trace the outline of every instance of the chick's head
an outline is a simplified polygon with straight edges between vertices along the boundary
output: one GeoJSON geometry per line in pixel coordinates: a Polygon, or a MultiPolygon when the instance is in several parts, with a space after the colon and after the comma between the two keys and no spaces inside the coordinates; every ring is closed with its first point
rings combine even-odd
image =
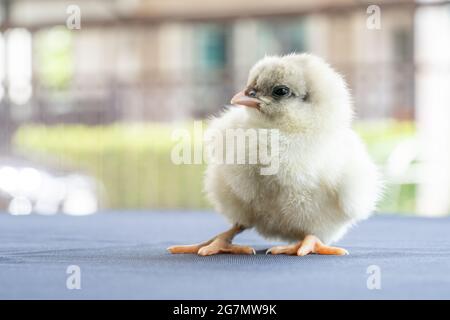
{"type": "Polygon", "coordinates": [[[265,57],[254,65],[249,74],[246,88],[234,96],[231,103],[248,107],[250,116],[255,117],[263,121],[269,126],[291,132],[300,132],[323,131],[349,126],[352,118],[352,111],[350,95],[346,85],[342,77],[320,58],[307,54],[293,54],[281,57],[275,56],[265,57]]]}

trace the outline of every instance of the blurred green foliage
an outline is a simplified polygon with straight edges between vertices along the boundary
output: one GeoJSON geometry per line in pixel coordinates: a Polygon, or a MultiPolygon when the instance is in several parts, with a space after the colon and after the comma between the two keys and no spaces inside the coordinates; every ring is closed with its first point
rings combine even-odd
{"type": "Polygon", "coordinates": [[[107,201],[106,205],[110,208],[203,208],[208,206],[202,194],[202,176],[204,167],[200,165],[176,165],[172,163],[170,156],[172,147],[176,142],[172,141],[171,137],[173,126],[157,124],[149,125],[118,125],[89,127],[78,125],[60,125],[51,127],[41,126],[26,126],[19,129],[14,139],[17,147],[24,152],[38,155],[57,157],[60,162],[67,166],[76,167],[86,170],[102,182],[106,191],[107,201]]]}
{"type": "MultiPolygon", "coordinates": [[[[171,160],[171,151],[177,141],[172,139],[173,130],[183,128],[193,133],[193,123],[171,124],[151,123],[153,124],[122,124],[90,127],[79,125],[40,126],[34,125],[23,126],[16,133],[14,143],[18,149],[28,154],[56,157],[66,166],[70,166],[86,170],[96,177],[105,187],[107,198],[106,206],[110,208],[183,208],[187,209],[208,208],[209,205],[203,194],[202,179],[205,165],[174,165],[171,160]]],[[[393,149],[402,140],[411,138],[415,132],[414,124],[407,122],[384,121],[380,122],[359,123],[355,127],[367,144],[370,152],[378,164],[382,166],[393,149]]],[[[387,186],[384,199],[380,205],[380,211],[397,212],[414,212],[415,186],[408,185],[404,186],[387,186]]]]}
{"type": "MultiPolygon", "coordinates": [[[[356,130],[365,142],[369,152],[382,171],[390,154],[399,143],[414,138],[416,132],[415,123],[406,121],[400,122],[392,120],[390,121],[360,122],[355,125],[356,130]]],[[[399,213],[414,213],[416,205],[416,185],[412,184],[394,185],[386,183],[382,200],[379,204],[378,208],[380,212],[399,213]]]]}
{"type": "Polygon", "coordinates": [[[380,165],[384,164],[392,151],[399,143],[413,137],[416,131],[415,124],[412,122],[406,121],[385,120],[381,121],[359,122],[354,125],[355,129],[367,145],[369,151],[374,160],[380,165]]]}
{"type": "Polygon", "coordinates": [[[73,59],[72,54],[73,50],[72,45],[73,40],[71,32],[66,28],[61,26],[43,30],[38,32],[36,38],[36,55],[37,61],[36,66],[41,84],[47,87],[57,89],[63,89],[67,87],[73,77],[73,59]]]}

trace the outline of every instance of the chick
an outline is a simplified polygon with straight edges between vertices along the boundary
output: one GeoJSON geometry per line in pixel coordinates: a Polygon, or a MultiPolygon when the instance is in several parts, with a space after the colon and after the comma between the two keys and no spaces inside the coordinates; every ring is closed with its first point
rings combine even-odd
{"type": "Polygon", "coordinates": [[[275,174],[267,175],[260,174],[261,163],[240,165],[213,163],[208,166],[205,177],[205,189],[216,210],[226,216],[233,225],[229,230],[205,242],[193,245],[168,247],[170,253],[196,253],[200,255],[211,255],[220,253],[255,254],[254,248],[232,244],[234,236],[245,229],[254,228],[264,237],[288,241],[288,245],[271,247],[266,253],[304,256],[308,254],[344,255],[349,253],[344,249],[328,245],[341,238],[355,222],[367,218],[375,208],[381,189],[379,175],[363,144],[351,127],[353,114],[350,93],[342,77],[320,58],[307,54],[293,54],[285,56],[264,57],[251,69],[246,88],[234,96],[230,103],[242,108],[231,108],[212,121],[210,129],[224,132],[228,129],[243,128],[279,130],[279,168],[275,174]]]}

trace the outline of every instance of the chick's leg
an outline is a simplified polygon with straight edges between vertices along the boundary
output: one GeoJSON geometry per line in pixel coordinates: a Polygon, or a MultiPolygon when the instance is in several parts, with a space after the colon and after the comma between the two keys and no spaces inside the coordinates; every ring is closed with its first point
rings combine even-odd
{"type": "Polygon", "coordinates": [[[235,225],[230,229],[205,242],[199,244],[180,246],[173,246],[168,248],[169,252],[174,254],[183,253],[196,253],[203,256],[217,254],[221,253],[242,254],[255,254],[255,250],[250,247],[231,244],[234,237],[245,229],[243,226],[235,225]]]}
{"type": "Polygon", "coordinates": [[[342,248],[329,246],[323,244],[320,239],[315,236],[311,235],[307,235],[304,240],[299,242],[295,244],[284,246],[277,246],[272,248],[267,251],[267,253],[276,254],[287,254],[291,255],[304,256],[311,253],[317,254],[328,255],[347,255],[348,251],[342,248]]]}

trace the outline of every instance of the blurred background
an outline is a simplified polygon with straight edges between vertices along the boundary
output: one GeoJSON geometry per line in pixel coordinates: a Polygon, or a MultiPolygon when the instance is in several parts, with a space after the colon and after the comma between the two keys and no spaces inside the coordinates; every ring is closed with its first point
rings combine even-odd
{"type": "Polygon", "coordinates": [[[357,119],[355,125],[384,174],[387,186],[379,212],[439,216],[450,214],[450,1],[390,0],[386,1],[316,0],[232,0],[222,1],[200,0],[2,0],[0,7],[0,210],[12,214],[58,214],[85,215],[104,210],[133,209],[201,209],[210,207],[202,193],[203,165],[174,165],[169,155],[176,142],[170,138],[174,128],[192,129],[194,119],[203,119],[222,110],[236,90],[244,86],[249,68],[264,55],[308,52],[320,55],[344,75],[353,93],[357,119]],[[372,24],[378,17],[380,25],[372,24]]]}

